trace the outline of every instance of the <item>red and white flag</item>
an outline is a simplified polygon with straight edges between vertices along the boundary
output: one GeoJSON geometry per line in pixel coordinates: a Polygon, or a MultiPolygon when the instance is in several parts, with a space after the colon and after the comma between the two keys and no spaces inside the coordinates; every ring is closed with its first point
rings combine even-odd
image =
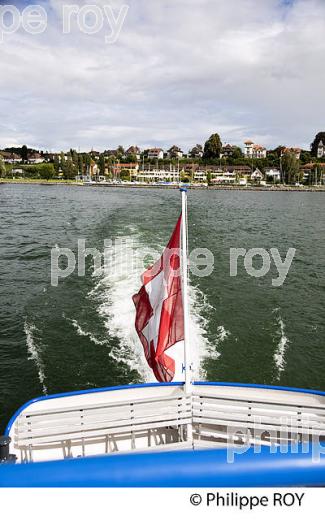
{"type": "Polygon", "coordinates": [[[180,245],[182,216],[180,217],[169,242],[161,258],[141,276],[143,285],[138,294],[134,295],[133,299],[136,309],[136,316],[135,327],[144,349],[146,359],[156,378],[160,382],[169,382],[173,380],[175,373],[175,360],[166,353],[171,347],[184,340],[184,320],[182,296],[181,268],[180,263],[181,254],[180,245]]]}

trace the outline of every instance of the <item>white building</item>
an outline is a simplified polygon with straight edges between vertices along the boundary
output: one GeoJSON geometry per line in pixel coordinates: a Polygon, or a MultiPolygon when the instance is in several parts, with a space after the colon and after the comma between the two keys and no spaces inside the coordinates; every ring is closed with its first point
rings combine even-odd
{"type": "Polygon", "coordinates": [[[317,158],[321,158],[325,157],[325,146],[322,140],[321,140],[318,145],[317,152],[317,158]]]}
{"type": "Polygon", "coordinates": [[[136,176],[136,180],[141,182],[164,182],[168,181],[173,182],[180,182],[180,171],[173,169],[169,170],[161,169],[151,169],[149,170],[140,170],[136,176]]]}
{"type": "Polygon", "coordinates": [[[301,156],[301,151],[303,151],[299,148],[292,148],[286,147],[282,152],[282,157],[285,154],[294,154],[297,160],[299,160],[301,156]]]}
{"type": "Polygon", "coordinates": [[[226,172],[218,173],[212,173],[212,180],[214,183],[227,184],[236,184],[237,182],[237,177],[235,172],[233,171],[234,172],[224,171],[226,172]]]}
{"type": "Polygon", "coordinates": [[[265,169],[265,174],[267,179],[272,182],[280,182],[281,180],[281,174],[280,170],[274,168],[267,168],[269,169],[265,169]]]}
{"type": "Polygon", "coordinates": [[[80,174],[75,177],[75,178],[77,182],[80,182],[89,183],[93,182],[92,176],[90,174],[82,175],[80,174]]]}
{"type": "Polygon", "coordinates": [[[261,171],[257,168],[252,174],[251,177],[251,181],[257,183],[261,183],[261,182],[263,179],[263,175],[261,171]]]}
{"type": "Polygon", "coordinates": [[[18,164],[22,162],[22,158],[18,155],[14,153],[8,152],[0,152],[0,154],[2,157],[5,163],[10,164],[18,164]]]}
{"type": "Polygon", "coordinates": [[[139,147],[137,146],[130,146],[126,151],[126,155],[128,156],[133,155],[135,156],[137,160],[140,160],[141,156],[141,151],[139,147]]]}
{"type": "Polygon", "coordinates": [[[24,170],[21,168],[19,168],[15,167],[17,168],[12,168],[11,173],[13,175],[22,175],[24,174],[24,170]]]}
{"type": "Polygon", "coordinates": [[[245,149],[244,154],[246,158],[255,159],[259,159],[266,158],[267,154],[267,152],[266,148],[261,145],[257,144],[250,140],[245,141],[245,149]]]}
{"type": "Polygon", "coordinates": [[[184,154],[184,152],[178,146],[174,145],[168,150],[167,155],[167,157],[170,158],[182,158],[184,154]]]}
{"type": "Polygon", "coordinates": [[[40,164],[44,162],[45,162],[44,156],[43,158],[39,153],[33,153],[28,156],[28,163],[31,164],[40,164]]]}
{"type": "Polygon", "coordinates": [[[205,171],[201,171],[199,170],[195,172],[193,176],[194,181],[199,182],[206,182],[207,180],[207,173],[205,171]]]}
{"type": "Polygon", "coordinates": [[[164,157],[164,153],[162,149],[160,148],[153,148],[148,150],[148,159],[163,159],[164,157]]]}
{"type": "Polygon", "coordinates": [[[192,148],[188,153],[189,157],[196,158],[202,158],[203,156],[203,149],[201,145],[198,144],[192,148]]]}

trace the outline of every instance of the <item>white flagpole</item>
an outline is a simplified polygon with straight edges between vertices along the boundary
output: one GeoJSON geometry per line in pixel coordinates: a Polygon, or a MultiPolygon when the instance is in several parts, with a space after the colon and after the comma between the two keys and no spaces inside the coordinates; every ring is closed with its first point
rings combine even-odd
{"type": "Polygon", "coordinates": [[[191,394],[192,390],[191,355],[189,325],[189,313],[188,290],[188,252],[187,229],[187,188],[181,188],[182,198],[182,282],[183,280],[182,289],[183,306],[184,316],[184,358],[185,380],[185,394],[191,394]]]}

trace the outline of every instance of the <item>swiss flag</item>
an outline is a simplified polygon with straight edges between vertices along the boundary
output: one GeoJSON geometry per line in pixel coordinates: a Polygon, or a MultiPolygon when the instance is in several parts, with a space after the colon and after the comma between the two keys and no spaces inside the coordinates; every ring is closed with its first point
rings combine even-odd
{"type": "Polygon", "coordinates": [[[181,215],[162,257],[142,275],[143,285],[138,294],[134,295],[133,299],[136,309],[136,316],[135,327],[144,349],[146,359],[156,378],[160,382],[169,382],[173,380],[175,373],[175,360],[166,353],[171,347],[184,340],[184,322],[180,259],[180,242],[182,217],[181,215]]]}

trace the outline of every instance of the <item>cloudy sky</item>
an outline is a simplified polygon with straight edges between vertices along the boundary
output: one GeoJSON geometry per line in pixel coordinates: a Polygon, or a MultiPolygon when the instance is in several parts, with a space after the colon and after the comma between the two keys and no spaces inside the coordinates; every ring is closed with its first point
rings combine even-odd
{"type": "MultiPolygon", "coordinates": [[[[96,4],[102,14],[103,28],[93,35],[86,34],[78,25],[76,14],[70,18],[70,32],[63,34],[62,8],[70,2],[58,0],[40,2],[46,10],[49,19],[44,33],[37,35],[29,34],[23,27],[10,34],[4,34],[0,46],[0,147],[25,144],[41,149],[58,150],[74,147],[83,150],[112,148],[118,145],[137,144],[142,147],[157,145],[166,147],[176,143],[186,150],[196,143],[204,142],[211,133],[218,131],[223,141],[241,145],[247,137],[269,147],[283,144],[308,148],[316,132],[325,129],[325,0],[98,0],[71,2],[79,5],[96,4]],[[114,18],[123,17],[122,5],[130,6],[116,43],[106,43],[104,38],[113,32],[103,10],[104,5],[111,7],[114,18]]],[[[12,2],[20,12],[30,2],[12,2]]],[[[1,27],[12,22],[7,13],[0,21],[1,27]]],[[[96,18],[91,15],[85,19],[91,28],[96,18]]]]}

